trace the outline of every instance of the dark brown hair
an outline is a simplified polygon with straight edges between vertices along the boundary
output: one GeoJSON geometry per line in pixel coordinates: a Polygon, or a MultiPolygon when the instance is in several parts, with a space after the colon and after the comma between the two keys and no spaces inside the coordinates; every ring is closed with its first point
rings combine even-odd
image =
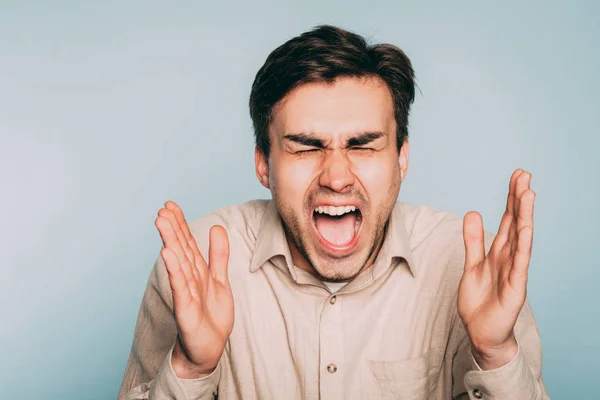
{"type": "Polygon", "coordinates": [[[253,123],[256,145],[268,158],[270,149],[270,143],[268,131],[273,107],[293,89],[303,84],[315,82],[324,82],[333,83],[337,77],[378,77],[386,83],[391,92],[394,104],[394,110],[397,127],[397,146],[399,151],[408,133],[408,117],[415,94],[414,72],[409,58],[402,50],[390,44],[369,45],[363,36],[329,25],[322,25],[289,40],[272,52],[258,72],[253,83],[249,103],[250,113],[253,123]]]}

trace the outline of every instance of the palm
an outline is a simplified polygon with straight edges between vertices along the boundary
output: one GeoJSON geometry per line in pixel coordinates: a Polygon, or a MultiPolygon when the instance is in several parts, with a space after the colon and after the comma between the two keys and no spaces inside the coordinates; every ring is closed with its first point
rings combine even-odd
{"type": "Polygon", "coordinates": [[[179,333],[180,344],[189,360],[198,366],[209,371],[216,366],[233,327],[234,314],[233,299],[227,275],[227,267],[229,255],[229,245],[226,231],[220,226],[212,227],[210,233],[209,263],[207,264],[199,249],[180,208],[173,202],[167,202],[156,220],[156,224],[164,244],[161,254],[165,262],[173,295],[174,311],[179,333]]]}
{"type": "Polygon", "coordinates": [[[511,338],[516,321],[526,297],[527,274],[531,251],[533,232],[533,209],[535,194],[530,189],[530,175],[522,170],[516,170],[511,178],[506,210],[504,214],[497,234],[487,255],[485,254],[483,225],[480,215],[474,212],[468,213],[464,220],[464,237],[466,253],[465,270],[459,287],[458,298],[458,312],[466,328],[472,343],[479,348],[499,348],[511,338]]]}

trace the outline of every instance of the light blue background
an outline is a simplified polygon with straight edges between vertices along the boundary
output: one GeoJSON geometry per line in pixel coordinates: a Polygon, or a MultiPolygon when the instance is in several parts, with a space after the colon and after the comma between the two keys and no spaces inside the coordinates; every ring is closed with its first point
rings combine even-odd
{"type": "Polygon", "coordinates": [[[253,138],[246,104],[253,77],[270,51],[293,36],[320,23],[334,23],[379,41],[397,44],[413,59],[420,89],[411,118],[411,166],[400,200],[430,204],[461,214],[473,208],[481,212],[489,230],[497,229],[511,172],[519,166],[531,170],[537,196],[535,245],[528,292],[541,330],[544,352],[544,376],[554,399],[597,398],[600,359],[599,262],[595,245],[600,235],[598,206],[600,58],[598,47],[600,8],[597,2],[442,2],[285,2],[280,1],[228,2],[0,2],[0,171],[1,185],[0,399],[115,399],[129,351],[136,316],[148,275],[161,244],[153,223],[156,212],[168,198],[180,203],[190,219],[227,205],[270,196],[256,181],[253,169],[253,138]]]}

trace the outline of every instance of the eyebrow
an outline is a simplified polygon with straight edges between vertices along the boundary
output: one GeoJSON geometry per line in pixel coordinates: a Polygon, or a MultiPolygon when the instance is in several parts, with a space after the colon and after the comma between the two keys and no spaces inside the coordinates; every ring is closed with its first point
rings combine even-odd
{"type": "MultiPolygon", "coordinates": [[[[289,140],[296,143],[307,146],[321,148],[325,148],[325,142],[314,134],[300,133],[296,134],[287,134],[283,136],[283,139],[289,140]]],[[[372,142],[386,135],[382,132],[365,132],[349,138],[346,143],[346,147],[363,146],[372,142]]]]}
{"type": "Polygon", "coordinates": [[[347,142],[347,147],[363,146],[372,142],[386,135],[382,132],[365,132],[361,134],[350,138],[349,138],[347,142]]]}
{"type": "Polygon", "coordinates": [[[323,140],[312,134],[300,133],[296,134],[287,134],[283,136],[283,140],[284,139],[303,145],[313,147],[324,148],[325,146],[323,140]]]}

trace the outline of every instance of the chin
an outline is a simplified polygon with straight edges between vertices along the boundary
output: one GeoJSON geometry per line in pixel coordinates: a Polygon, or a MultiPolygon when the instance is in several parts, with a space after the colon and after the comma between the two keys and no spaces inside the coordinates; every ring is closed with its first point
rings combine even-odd
{"type": "Polygon", "coordinates": [[[340,259],[340,257],[333,257],[325,255],[316,258],[314,263],[311,256],[311,263],[314,269],[320,277],[324,280],[335,282],[336,281],[347,281],[351,280],[359,274],[363,270],[367,257],[363,256],[357,252],[356,254],[350,254],[340,259]]]}

